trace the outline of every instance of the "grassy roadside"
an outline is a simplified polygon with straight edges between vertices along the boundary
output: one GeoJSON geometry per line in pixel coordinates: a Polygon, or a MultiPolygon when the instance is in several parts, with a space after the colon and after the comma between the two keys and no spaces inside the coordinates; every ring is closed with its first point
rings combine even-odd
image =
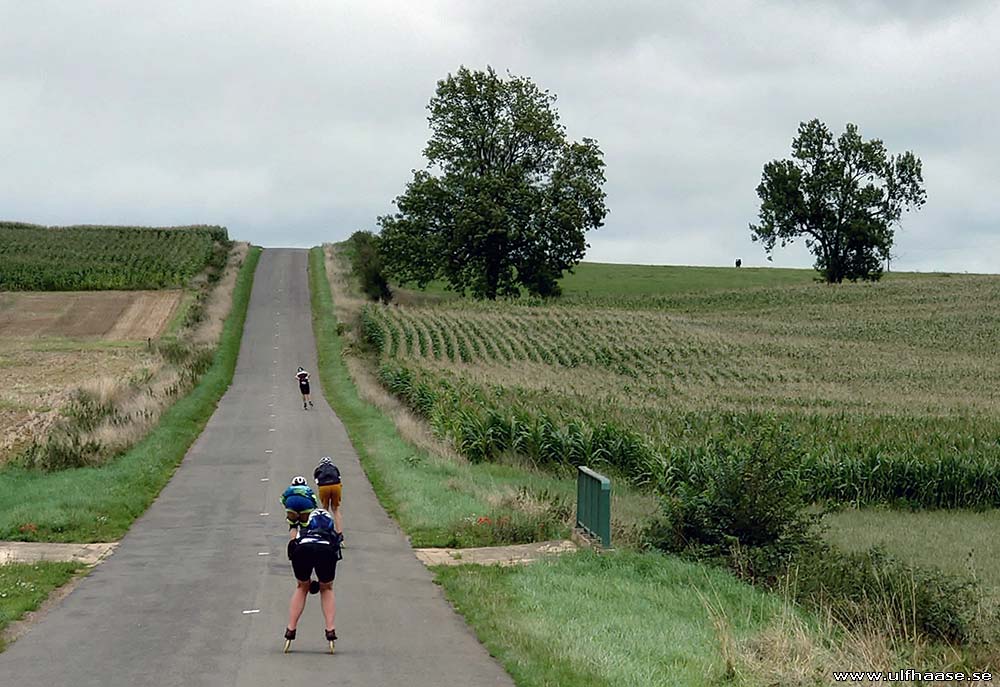
{"type": "Polygon", "coordinates": [[[7,647],[2,635],[9,624],[22,618],[25,613],[35,610],[49,595],[52,591],[66,583],[85,566],[75,562],[40,562],[31,564],[16,563],[0,565],[0,653],[7,647]]]}
{"type": "Polygon", "coordinates": [[[642,685],[646,687],[721,684],[754,684],[753,678],[739,671],[731,653],[782,618],[782,599],[753,590],[721,571],[654,554],[619,552],[605,555],[583,552],[521,567],[478,566],[438,567],[435,572],[449,599],[472,626],[493,655],[498,658],[520,687],[642,685]],[[718,615],[730,620],[720,625],[718,615]]]}
{"type": "Polygon", "coordinates": [[[80,542],[116,540],[122,536],[137,516],[142,514],[167,482],[189,447],[201,432],[231,381],[234,372],[255,270],[262,249],[252,248],[239,273],[233,295],[232,309],[226,321],[212,364],[193,391],[170,407],[150,434],[124,455],[100,467],[73,469],[50,473],[11,468],[0,469],[0,540],[80,542]]]}

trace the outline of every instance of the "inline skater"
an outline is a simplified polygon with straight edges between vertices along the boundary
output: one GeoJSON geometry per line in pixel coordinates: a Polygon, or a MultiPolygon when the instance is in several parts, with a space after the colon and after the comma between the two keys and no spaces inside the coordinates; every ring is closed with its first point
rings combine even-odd
{"type": "Polygon", "coordinates": [[[297,371],[296,376],[299,385],[299,389],[303,399],[303,409],[308,410],[309,407],[313,407],[313,403],[311,400],[309,378],[309,373],[300,366],[297,371]]]}
{"type": "Polygon", "coordinates": [[[334,527],[334,521],[328,512],[322,509],[314,509],[310,515],[303,532],[288,543],[288,555],[297,582],[290,601],[289,621],[284,634],[285,642],[284,649],[286,653],[290,650],[291,642],[296,638],[297,624],[303,612],[311,584],[313,570],[316,574],[325,626],[325,637],[329,645],[330,654],[334,652],[336,636],[335,623],[335,599],[333,587],[337,563],[341,558],[340,538],[334,527]]]}
{"type": "Polygon", "coordinates": [[[308,485],[305,476],[296,476],[292,478],[291,483],[281,495],[281,502],[286,512],[286,519],[289,525],[289,539],[295,539],[299,532],[299,528],[304,527],[308,522],[310,515],[317,506],[316,495],[308,485]]]}
{"type": "Polygon", "coordinates": [[[317,485],[320,507],[332,512],[337,532],[343,537],[343,527],[340,507],[342,495],[342,479],[339,469],[334,465],[330,456],[323,456],[314,471],[314,479],[317,485]]]}

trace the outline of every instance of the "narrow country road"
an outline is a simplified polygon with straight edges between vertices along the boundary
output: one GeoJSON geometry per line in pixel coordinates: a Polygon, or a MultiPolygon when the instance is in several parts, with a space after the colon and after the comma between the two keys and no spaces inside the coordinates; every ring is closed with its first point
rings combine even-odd
{"type": "Polygon", "coordinates": [[[323,398],[317,374],[307,275],[307,251],[269,248],[259,262],[234,382],[207,426],[155,503],[134,525],[113,555],[83,580],[69,596],[0,656],[0,684],[87,687],[332,685],[366,687],[471,687],[514,684],[452,609],[376,499],[341,424],[323,398]],[[281,654],[293,577],[284,552],[288,534],[278,496],[294,474],[310,475],[320,455],[332,455],[344,474],[344,513],[348,547],[338,568],[336,584],[338,642],[336,655],[327,655],[318,596],[310,596],[291,655],[281,654]],[[316,410],[303,412],[293,372],[301,365],[311,372],[316,410]]]}

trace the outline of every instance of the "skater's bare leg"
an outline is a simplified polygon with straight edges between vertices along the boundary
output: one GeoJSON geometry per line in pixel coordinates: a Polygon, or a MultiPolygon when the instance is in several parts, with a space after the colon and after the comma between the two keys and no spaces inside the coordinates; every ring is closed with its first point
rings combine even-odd
{"type": "Polygon", "coordinates": [[[333,509],[334,521],[337,532],[343,534],[343,527],[341,511],[339,507],[333,509]]]}
{"type": "Polygon", "coordinates": [[[288,630],[295,630],[298,622],[304,610],[305,605],[309,589],[310,581],[297,581],[296,587],[293,592],[290,603],[288,630]]]}
{"type": "Polygon", "coordinates": [[[335,616],[335,597],[333,589],[333,582],[327,583],[320,583],[320,594],[323,613],[326,625],[325,630],[331,630],[335,628],[334,620],[335,616]]]}

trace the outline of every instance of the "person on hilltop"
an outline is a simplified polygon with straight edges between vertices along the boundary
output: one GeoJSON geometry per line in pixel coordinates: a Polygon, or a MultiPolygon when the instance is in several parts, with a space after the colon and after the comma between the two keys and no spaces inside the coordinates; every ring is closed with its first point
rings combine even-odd
{"type": "Polygon", "coordinates": [[[296,378],[298,381],[300,393],[302,394],[303,404],[303,409],[308,410],[309,407],[314,407],[310,395],[309,373],[300,366],[297,371],[296,378]]]}
{"type": "Polygon", "coordinates": [[[320,507],[332,512],[337,532],[343,535],[342,515],[340,509],[342,494],[342,479],[339,469],[334,465],[330,456],[323,456],[314,471],[314,478],[317,485],[320,507]]]}
{"type": "Polygon", "coordinates": [[[317,508],[317,501],[315,493],[308,485],[305,476],[296,476],[292,478],[291,483],[281,495],[281,502],[286,512],[286,519],[289,525],[289,539],[295,539],[298,534],[300,528],[306,525],[313,510],[317,508]]]}
{"type": "Polygon", "coordinates": [[[290,602],[288,624],[285,631],[285,652],[289,652],[291,643],[296,637],[297,625],[304,609],[310,587],[317,583],[311,578],[314,570],[318,581],[318,587],[325,624],[325,636],[332,654],[334,650],[334,643],[337,638],[335,627],[335,599],[333,587],[337,563],[342,557],[340,549],[340,537],[334,528],[334,522],[329,513],[322,509],[314,509],[310,515],[306,526],[299,536],[288,543],[288,557],[291,562],[296,583],[290,602]]]}

